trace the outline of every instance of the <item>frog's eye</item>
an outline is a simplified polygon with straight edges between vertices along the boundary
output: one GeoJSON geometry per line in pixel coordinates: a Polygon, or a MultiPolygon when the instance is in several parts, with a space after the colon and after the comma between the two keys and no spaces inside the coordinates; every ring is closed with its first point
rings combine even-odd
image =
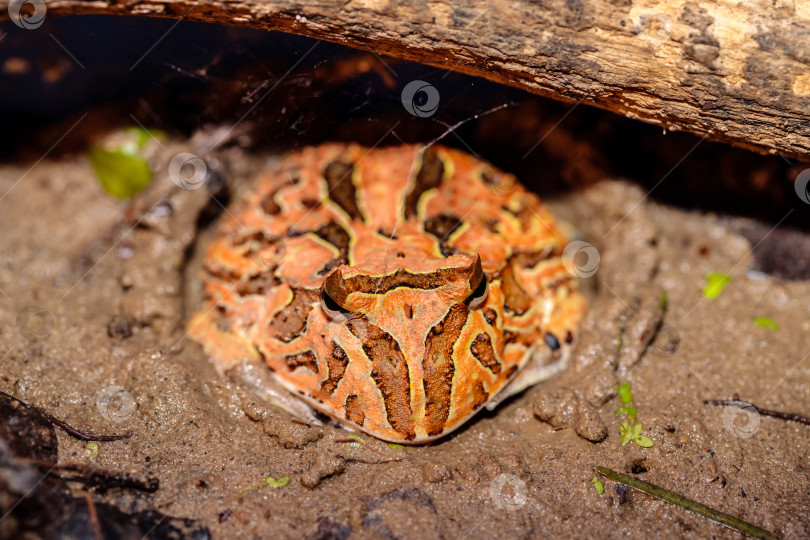
{"type": "Polygon", "coordinates": [[[333,319],[342,317],[345,318],[349,313],[349,311],[341,306],[326,292],[325,287],[321,291],[321,307],[328,316],[333,319]]]}
{"type": "Polygon", "coordinates": [[[473,292],[466,298],[465,302],[470,309],[475,309],[483,305],[486,299],[488,290],[487,284],[487,280],[485,276],[481,276],[480,281],[473,292]]]}

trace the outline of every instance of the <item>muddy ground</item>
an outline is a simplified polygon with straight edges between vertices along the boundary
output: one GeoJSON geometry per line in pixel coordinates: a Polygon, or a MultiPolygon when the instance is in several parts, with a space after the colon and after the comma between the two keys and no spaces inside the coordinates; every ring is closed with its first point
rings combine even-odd
{"type": "MultiPolygon", "coordinates": [[[[224,538],[333,538],[740,537],[736,533],[638,492],[623,492],[603,477],[605,492],[599,495],[591,483],[595,464],[630,473],[768,529],[784,538],[810,537],[810,426],[703,405],[703,400],[739,397],[766,408],[810,415],[810,237],[776,231],[770,225],[660,206],[634,185],[608,179],[586,189],[556,196],[546,202],[600,252],[600,269],[582,284],[591,301],[568,370],[489,413],[481,414],[460,431],[430,446],[394,448],[363,435],[359,444],[338,427],[302,425],[217,375],[197,345],[185,338],[184,322],[195,306],[200,248],[219,207],[208,199],[243,186],[270,159],[230,147],[208,160],[218,174],[199,190],[179,190],[162,171],[131,206],[103,193],[84,154],[0,166],[0,390],[77,428],[98,434],[131,434],[127,439],[99,442],[95,457],[84,442],[57,428],[58,462],[158,480],[155,491],[127,487],[98,490],[74,481],[62,487],[83,503],[110,504],[127,513],[149,510],[188,520],[188,536],[224,538]],[[631,383],[639,420],[654,446],[620,445],[617,388],[619,382],[631,383]],[[703,298],[708,272],[730,273],[732,280],[716,299],[703,298]],[[776,330],[754,324],[753,317],[771,317],[780,327],[776,330]],[[286,487],[258,486],[268,477],[290,479],[286,487]]],[[[199,152],[199,139],[168,142],[157,160],[159,172],[178,151],[199,152]]],[[[15,537],[25,520],[16,509],[0,521],[0,536],[15,537]]],[[[80,535],[92,537],[95,518],[84,513],[75,518],[80,535]]],[[[42,485],[31,481],[14,489],[35,498],[42,485]]],[[[15,503],[13,488],[0,499],[4,513],[15,503]]],[[[794,211],[807,213],[810,208],[797,198],[794,211]]]]}

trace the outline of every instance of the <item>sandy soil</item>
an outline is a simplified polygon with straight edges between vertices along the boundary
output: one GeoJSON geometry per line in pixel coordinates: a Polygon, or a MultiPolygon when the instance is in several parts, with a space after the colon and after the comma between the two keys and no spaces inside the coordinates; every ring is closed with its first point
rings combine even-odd
{"type": "MultiPolygon", "coordinates": [[[[734,393],[762,407],[810,415],[810,282],[751,271],[754,267],[775,272],[781,265],[760,258],[780,250],[769,226],[659,206],[633,185],[612,181],[546,201],[599,250],[600,270],[583,284],[591,303],[569,367],[563,374],[524,393],[492,413],[483,414],[449,438],[425,447],[393,448],[364,435],[360,444],[346,443],[348,432],[337,428],[301,425],[215,374],[197,345],[184,338],[184,323],[199,289],[195,277],[211,211],[210,192],[226,184],[235,191],[267,161],[230,148],[209,162],[223,184],[192,191],[179,190],[162,173],[131,207],[107,197],[95,180],[88,160],[79,155],[52,162],[0,165],[0,390],[83,430],[110,434],[131,433],[130,439],[101,443],[94,459],[84,443],[58,429],[58,463],[88,465],[109,471],[135,472],[159,479],[160,487],[153,495],[115,490],[90,495],[124,509],[153,508],[165,514],[195,520],[216,538],[381,538],[692,537],[737,538],[737,533],[637,492],[620,493],[613,482],[603,479],[606,493],[599,495],[591,484],[595,464],[634,474],[789,538],[810,537],[810,426],[767,417],[735,418],[733,410],[703,406],[703,399],[731,398],[734,393]],[[619,446],[617,382],[631,383],[640,422],[653,447],[619,446]],[[716,300],[701,294],[707,272],[728,272],[733,280],[716,300]],[[252,488],[269,476],[290,478],[288,486],[252,488]],[[771,316],[781,326],[777,331],[755,325],[752,317],[771,316]],[[747,238],[755,234],[761,239],[755,254],[747,238]],[[31,304],[45,310],[32,318],[31,304]],[[104,395],[117,397],[105,407],[104,395]]],[[[170,144],[160,158],[159,172],[178,151],[195,151],[199,141],[170,144]]],[[[798,248],[788,250],[787,259],[808,256],[798,248]]],[[[794,245],[807,247],[808,237],[793,236],[794,245]]],[[[71,484],[76,497],[84,495],[80,484],[71,484]]],[[[809,211],[797,197],[796,211],[809,211]]]]}

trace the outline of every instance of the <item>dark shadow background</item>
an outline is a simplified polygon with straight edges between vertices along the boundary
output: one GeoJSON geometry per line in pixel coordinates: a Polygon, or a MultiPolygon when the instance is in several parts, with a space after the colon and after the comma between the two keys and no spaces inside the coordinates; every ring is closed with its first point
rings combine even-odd
{"type": "Polygon", "coordinates": [[[94,133],[138,123],[184,136],[205,125],[230,125],[243,118],[233,133],[241,145],[256,151],[280,151],[328,140],[354,140],[370,145],[433,140],[455,123],[468,120],[440,142],[472,152],[515,174],[540,194],[580,188],[609,177],[624,177],[644,186],[655,200],[691,209],[754,217],[766,223],[810,230],[810,206],[798,199],[792,185],[798,173],[809,166],[780,156],[762,156],[681,133],[664,133],[662,129],[583,105],[556,102],[480,79],[426,66],[377,56],[371,52],[286,34],[164,19],[100,16],[49,18],[36,30],[24,30],[7,21],[0,24],[0,119],[0,159],[38,160],[86,112],[90,113],[48,156],[83,151],[94,133]],[[435,86],[442,97],[436,114],[428,118],[416,118],[404,109],[400,97],[404,85],[418,78],[435,86]],[[505,105],[502,109],[474,120],[473,116],[505,105]]]}

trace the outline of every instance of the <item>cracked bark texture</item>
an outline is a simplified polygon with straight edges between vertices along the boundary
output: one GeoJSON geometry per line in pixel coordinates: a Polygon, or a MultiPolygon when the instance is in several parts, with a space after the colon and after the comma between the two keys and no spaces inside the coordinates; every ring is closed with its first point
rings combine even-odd
{"type": "MultiPolygon", "coordinates": [[[[238,2],[218,0],[140,0],[114,1],[46,0],[48,17],[72,14],[107,14],[167,17],[283,31],[325,40],[482,77],[556,99],[592,105],[673,130],[681,130],[764,153],[777,153],[805,161],[810,154],[810,2],[803,0],[720,0],[699,2],[682,0],[574,0],[404,1],[390,0],[243,0],[238,2]]],[[[8,17],[8,0],[0,0],[0,16],[8,17]]]]}

